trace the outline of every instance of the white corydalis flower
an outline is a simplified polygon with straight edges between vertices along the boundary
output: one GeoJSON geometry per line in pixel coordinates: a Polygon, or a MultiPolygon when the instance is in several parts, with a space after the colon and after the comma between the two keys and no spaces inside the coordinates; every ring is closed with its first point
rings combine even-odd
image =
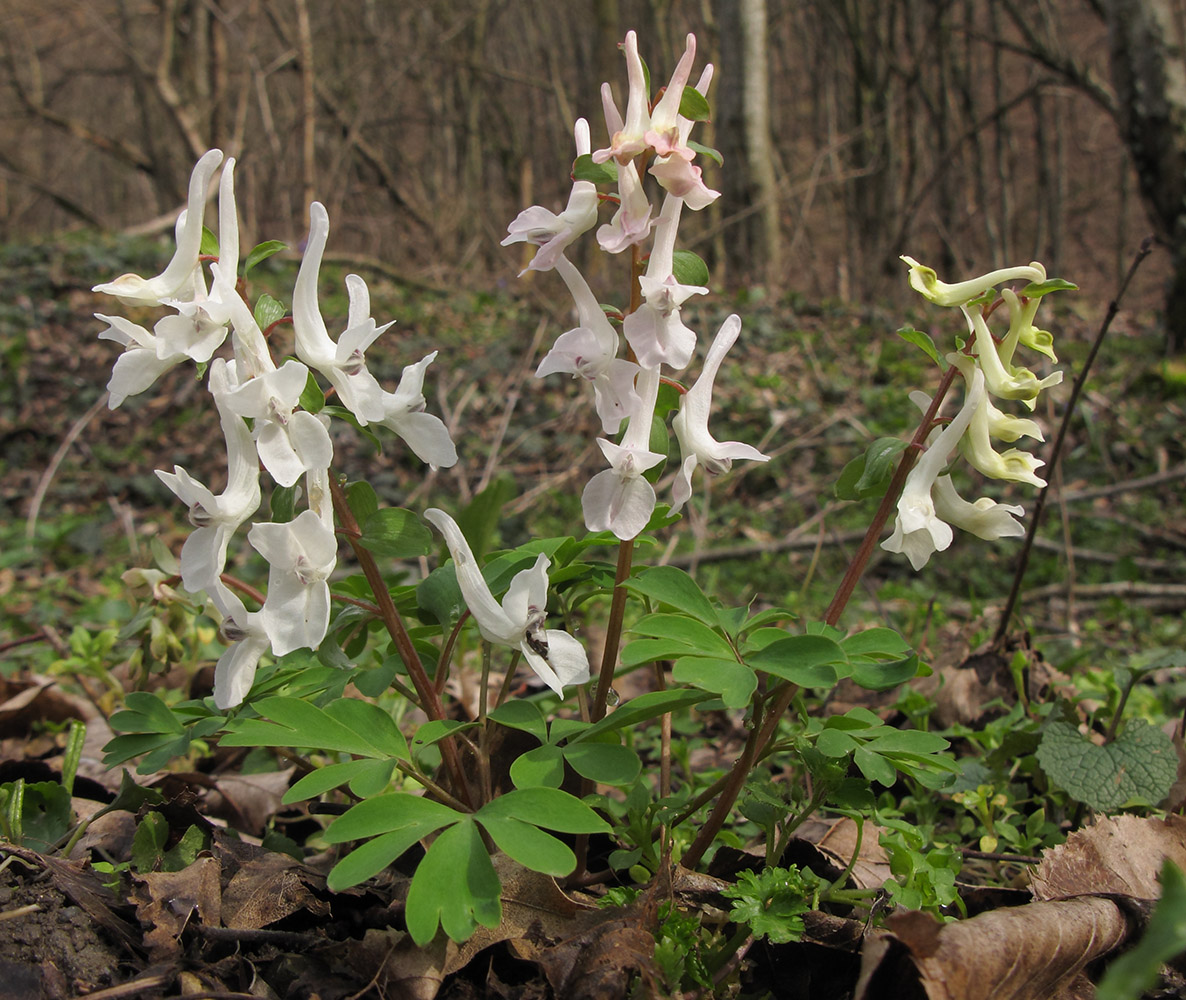
{"type": "MultiPolygon", "coordinates": [[[[508,227],[508,235],[501,243],[502,247],[519,242],[525,242],[538,246],[538,251],[520,276],[530,270],[543,271],[552,269],[566,248],[597,223],[598,195],[594,182],[575,180],[565,210],[558,215],[541,206],[532,206],[522,211],[508,227]]],[[[591,142],[588,122],[583,117],[575,122],[574,135],[578,157],[590,154],[591,142]]]]}
{"type": "Polygon", "coordinates": [[[620,165],[624,165],[647,148],[646,133],[650,127],[649,98],[646,88],[645,70],[638,52],[636,31],[630,30],[627,34],[621,47],[627,60],[628,94],[625,121],[621,117],[613,100],[608,84],[603,84],[602,95],[607,125],[611,138],[611,146],[595,151],[592,155],[593,162],[600,164],[614,157],[620,165]]]}
{"type": "Polygon", "coordinates": [[[422,390],[427,369],[439,352],[433,351],[418,362],[404,368],[395,393],[382,393],[382,417],[377,421],[401,437],[421,461],[429,465],[431,469],[452,467],[457,461],[457,452],[448,430],[441,419],[424,411],[427,404],[422,390]]]}
{"type": "Polygon", "coordinates": [[[672,487],[673,500],[672,513],[678,512],[692,495],[692,475],[697,465],[702,466],[708,475],[717,475],[730,470],[733,460],[769,461],[769,457],[748,444],[736,441],[718,442],[708,429],[715,378],[727,352],[738,339],[742,320],[735,314],[729,316],[721,326],[706,356],[703,368],[697,382],[681,398],[680,409],[673,421],[683,461],[672,487]]]}
{"type": "Polygon", "coordinates": [[[334,534],[313,510],[305,510],[292,521],[285,523],[256,523],[249,531],[248,540],[269,562],[268,594],[260,614],[260,621],[269,638],[273,652],[279,656],[299,648],[317,648],[328,629],[330,600],[328,578],[335,566],[337,545],[334,534]]]}
{"type": "Polygon", "coordinates": [[[959,443],[984,397],[985,385],[983,374],[978,367],[973,369],[965,400],[959,412],[935,438],[908,474],[898,505],[893,534],[881,544],[887,551],[905,554],[916,571],[924,567],[933,552],[947,550],[953,538],[952,528],[938,515],[932,494],[933,488],[949,457],[959,443]]]}
{"type": "MultiPolygon", "coordinates": [[[[238,414],[256,420],[255,433],[259,456],[265,467],[280,486],[292,486],[307,471],[328,467],[332,460],[333,448],[327,429],[318,416],[303,410],[294,412],[308,379],[308,370],[304,364],[291,359],[279,368],[267,371],[234,386],[228,394],[228,407],[238,414]]],[[[236,370],[233,380],[239,376],[236,370]]]]}
{"type": "Polygon", "coordinates": [[[582,508],[586,527],[591,531],[609,530],[621,540],[629,540],[637,536],[649,521],[657,500],[654,488],[643,476],[646,471],[663,461],[664,455],[649,450],[649,440],[659,383],[659,368],[643,368],[637,377],[639,401],[620,445],[599,437],[597,443],[612,467],[595,475],[586,486],[582,494],[582,508]]]}
{"type": "Polygon", "coordinates": [[[210,367],[209,389],[217,407],[226,443],[228,471],[226,488],[218,496],[178,465],[171,474],[157,469],[156,475],[189,509],[189,520],[195,527],[182,548],[180,566],[183,585],[191,592],[213,589],[225,566],[228,542],[238,529],[257,509],[260,503],[259,462],[251,432],[242,418],[228,407],[227,400],[231,385],[225,360],[219,358],[210,367]]]}
{"type": "Polygon", "coordinates": [[[638,278],[644,301],[639,308],[625,317],[622,330],[640,365],[645,368],[665,364],[677,370],[687,367],[695,348],[696,334],[680,320],[681,305],[693,295],[708,294],[708,287],[679,284],[673,274],[674,246],[683,200],[668,193],[655,228],[655,238],[646,273],[638,278]]]}
{"type": "Polygon", "coordinates": [[[1040,380],[1029,369],[1012,365],[1012,357],[1020,336],[1020,327],[1011,330],[999,346],[995,341],[980,310],[960,306],[970,330],[974,337],[979,367],[983,370],[988,391],[998,398],[1020,400],[1031,410],[1036,407],[1036,400],[1041,390],[1062,383],[1064,373],[1059,370],[1040,380]]]}
{"type": "Polygon", "coordinates": [[[318,276],[329,232],[329,216],[323,204],[315,202],[310,205],[310,231],[294,289],[293,304],[293,324],[296,353],[303,362],[321,373],[334,386],[343,405],[355,415],[361,426],[384,418],[384,410],[381,387],[365,365],[365,352],[377,337],[393,324],[377,326],[369,314],[369,293],[363,280],[354,274],[347,277],[350,305],[347,329],[336,343],[330,337],[319,308],[317,289],[318,276]]]}
{"type": "MultiPolygon", "coordinates": [[[[702,169],[693,163],[695,152],[687,145],[693,121],[675,113],[675,126],[666,125],[666,115],[677,111],[682,99],[683,83],[678,94],[672,99],[673,90],[670,86],[659,105],[671,100],[672,108],[661,111],[658,105],[652,116],[653,129],[660,128],[661,114],[667,137],[674,134],[674,141],[663,141],[660,133],[653,130],[647,133],[648,140],[653,140],[657,155],[649,171],[667,192],[684,200],[691,210],[700,211],[721,196],[720,192],[709,189],[703,180],[702,169]]],[[[700,94],[706,96],[713,74],[713,64],[707,64],[695,88],[700,94]]],[[[694,55],[694,36],[689,35],[685,58],[690,63],[689,52],[694,55]]]]}
{"type": "Polygon", "coordinates": [[[545,629],[549,559],[541,552],[534,565],[514,576],[501,604],[495,599],[482,575],[468,543],[454,520],[443,511],[434,508],[426,511],[424,516],[443,536],[453,558],[458,585],[470,613],[478,625],[481,635],[489,642],[521,651],[532,670],[558,695],[563,696],[564,687],[588,682],[590,674],[587,654],[580,642],[563,630],[545,629]]]}
{"type": "MultiPolygon", "coordinates": [[[[216,280],[208,292],[202,269],[195,266],[191,278],[191,289],[182,288],[177,297],[164,300],[162,304],[176,309],[178,314],[161,319],[153,329],[168,352],[181,354],[199,363],[207,363],[228,335],[233,305],[231,298],[238,299],[238,292],[233,281],[216,280]]],[[[228,158],[223,167],[219,187],[219,262],[222,266],[221,272],[234,279],[237,274],[239,250],[239,233],[234,188],[235,158],[228,158]]],[[[179,230],[178,243],[183,241],[179,230]]]]}
{"type": "Polygon", "coordinates": [[[1032,262],[1026,266],[1019,266],[994,270],[978,277],[954,284],[941,281],[934,270],[920,263],[912,257],[903,255],[899,258],[910,267],[909,280],[912,287],[931,302],[944,307],[963,306],[1002,282],[1013,280],[1022,280],[1028,283],[1038,283],[1046,280],[1045,268],[1038,262],[1032,262]]]}
{"type": "Polygon", "coordinates": [[[555,262],[555,268],[568,286],[578,313],[578,326],[560,335],[551,350],[541,361],[535,373],[537,379],[560,371],[590,382],[594,390],[595,408],[601,420],[604,434],[616,434],[624,418],[634,411],[639,401],[634,384],[639,365],[617,357],[619,338],[587,283],[576,268],[562,253],[555,262]]]}
{"type": "Polygon", "coordinates": [[[969,502],[960,497],[953,484],[950,476],[938,476],[931,492],[936,514],[940,519],[984,540],[991,541],[1006,537],[1022,537],[1026,531],[1017,518],[1024,516],[1024,508],[1019,505],[1000,504],[987,497],[980,498],[974,502],[969,502]]]}
{"type": "Polygon", "coordinates": [[[135,274],[125,274],[110,282],[93,286],[93,291],[113,295],[127,306],[155,306],[176,295],[191,279],[193,271],[198,267],[205,201],[209,182],[223,157],[221,150],[211,149],[200,158],[191,174],[184,225],[180,227],[175,253],[166,268],[157,276],[147,279],[135,274]]]}
{"type": "Polygon", "coordinates": [[[94,317],[108,324],[108,328],[99,334],[99,339],[106,339],[121,344],[125,349],[115,362],[107,387],[109,394],[108,407],[113,410],[119,407],[126,398],[143,392],[152,386],[160,375],[186,359],[186,355],[172,350],[152,332],[122,317],[96,313],[94,317]]]}
{"type": "Polygon", "coordinates": [[[260,658],[270,648],[270,641],[262,620],[262,612],[248,612],[239,596],[219,581],[208,592],[210,601],[222,616],[220,630],[228,645],[216,664],[214,684],[214,698],[216,706],[222,711],[243,703],[251,688],[260,658]]]}

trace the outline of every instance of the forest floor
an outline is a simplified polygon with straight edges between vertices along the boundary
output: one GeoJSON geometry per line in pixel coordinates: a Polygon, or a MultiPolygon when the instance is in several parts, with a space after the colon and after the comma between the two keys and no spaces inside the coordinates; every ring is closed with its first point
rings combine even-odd
{"type": "MultiPolygon", "coordinates": [[[[132,268],[152,247],[61,245],[0,250],[0,693],[0,812],[17,786],[45,803],[20,845],[0,844],[0,997],[503,997],[685,995],[773,997],[970,996],[1003,974],[979,963],[991,949],[959,941],[932,917],[812,910],[797,941],[739,938],[722,894],[747,866],[745,824],[701,874],[676,866],[622,907],[598,907],[596,886],[566,892],[549,877],[505,869],[502,925],[463,944],[415,950],[401,928],[408,875],[395,870],[342,894],[327,890],[325,875],[336,856],[316,839],[325,822],[306,808],[281,805],[294,771],[238,749],[196,745],[164,771],[134,777],[101,764],[111,716],[133,689],[208,696],[218,647],[209,623],[140,671],[158,649],[131,625],[145,601],[129,594],[120,574],[180,548],[189,524],[153,471],[178,465],[216,479],[225,457],[216,418],[192,372],[175,369],[152,391],[110,412],[101,399],[116,351],[91,315],[114,307],[88,291],[93,281],[132,268]],[[78,777],[64,803],[57,795],[71,719],[87,724],[78,777]],[[111,805],[66,852],[58,832],[111,805]],[[692,968],[700,954],[726,955],[717,968],[692,968]]],[[[734,309],[743,316],[743,333],[716,382],[715,436],[755,443],[773,459],[723,476],[667,533],[661,559],[691,571],[705,591],[729,602],[770,601],[810,621],[819,619],[873,509],[833,498],[838,471],[876,437],[909,434],[914,410],[905,392],[935,384],[928,359],[894,332],[907,323],[948,344],[960,332],[949,316],[747,296],[688,312],[690,326],[709,333],[734,309]]],[[[1066,444],[1008,648],[1025,661],[1030,696],[1080,706],[1087,729],[1115,711],[1125,675],[1183,644],[1186,603],[1186,386],[1160,358],[1160,334],[1123,310],[1106,340],[1066,444]]],[[[462,458],[455,469],[430,473],[390,442],[381,454],[353,435],[335,439],[337,470],[370,481],[386,505],[459,507],[493,483],[506,481],[501,545],[578,530],[582,484],[601,466],[596,422],[577,382],[532,377],[543,350],[570,323],[550,275],[496,296],[372,283],[373,315],[399,319],[367,357],[382,381],[431,350],[441,350],[425,388],[430,408],[450,424],[462,458]]],[[[1025,982],[995,996],[1088,996],[1112,948],[1074,953],[1065,931],[1081,919],[1114,946],[1140,939],[1163,857],[1186,863],[1186,823],[1147,806],[1107,819],[1040,791],[1066,811],[1026,826],[1040,798],[1003,789],[1027,836],[1023,851],[985,842],[993,824],[937,794],[932,825],[962,858],[957,917],[996,916],[975,933],[1083,959],[1044,993],[1030,958],[1019,966],[1025,982]]],[[[1019,546],[963,537],[920,572],[879,549],[843,626],[892,625],[935,671],[887,696],[839,691],[833,701],[866,706],[892,725],[920,723],[947,734],[963,757],[1007,757],[1013,777],[1031,768],[1038,727],[1025,728],[1008,662],[969,659],[994,632],[1019,546]]],[[[891,857],[837,812],[803,826],[785,858],[866,890],[891,877],[891,857]]],[[[1046,320],[1070,383],[1085,356],[1107,303],[1067,298],[1046,320]]],[[[1186,702],[1186,675],[1169,661],[1132,687],[1128,713],[1171,731],[1186,702]]],[[[741,720],[723,712],[702,715],[682,737],[707,774],[720,773],[745,738],[741,720]]],[[[1051,439],[1070,384],[1045,396],[1038,416],[1051,439]]],[[[1182,979],[1167,966],[1156,995],[1180,995],[1182,979]]],[[[241,555],[237,572],[258,579],[261,564],[241,555]]],[[[280,283],[292,265],[272,262],[261,271],[280,283]]],[[[341,280],[323,273],[327,313],[341,280]]],[[[1032,508],[1033,491],[1019,486],[1007,497],[1032,508]]]]}

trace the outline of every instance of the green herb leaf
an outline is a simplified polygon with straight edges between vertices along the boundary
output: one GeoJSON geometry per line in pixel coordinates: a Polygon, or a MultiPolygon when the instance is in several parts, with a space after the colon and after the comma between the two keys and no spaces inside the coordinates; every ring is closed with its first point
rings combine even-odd
{"type": "Polygon", "coordinates": [[[574,796],[558,789],[538,787],[515,790],[502,795],[483,806],[475,815],[480,821],[489,816],[499,817],[504,816],[517,818],[534,825],[564,833],[608,833],[612,828],[586,804],[574,796]]]}
{"type": "Polygon", "coordinates": [[[710,601],[691,577],[684,571],[672,566],[661,566],[645,570],[637,576],[626,580],[623,585],[632,592],[643,595],[684,612],[711,626],[719,625],[718,616],[710,601]]]}
{"type": "Polygon", "coordinates": [[[587,181],[596,184],[615,184],[618,178],[616,165],[614,161],[610,160],[602,164],[593,163],[591,154],[582,154],[575,160],[572,170],[573,177],[578,181],[587,181]]]}
{"type": "Polygon", "coordinates": [[[264,293],[257,301],[253,313],[255,320],[261,331],[267,332],[269,328],[287,315],[287,309],[280,301],[264,293]]]}
{"type": "Polygon", "coordinates": [[[1170,738],[1143,719],[1133,719],[1127,723],[1115,740],[1103,746],[1096,745],[1069,723],[1060,721],[1049,722],[1037,751],[1038,762],[1049,778],[1074,798],[1099,811],[1115,810],[1131,801],[1155,806],[1167,795],[1177,776],[1177,756],[1170,738]]]}
{"type": "Polygon", "coordinates": [[[433,547],[432,533],[416,514],[407,509],[393,507],[379,509],[371,514],[361,524],[362,536],[357,540],[359,544],[376,555],[391,559],[407,559],[429,554],[433,547]]]}
{"type": "Polygon", "coordinates": [[[256,245],[247,255],[243,269],[244,276],[250,272],[259,263],[275,254],[287,249],[287,244],[274,240],[269,240],[256,245]]]}
{"type": "Polygon", "coordinates": [[[925,354],[938,364],[941,370],[946,370],[948,365],[935,346],[933,340],[927,333],[908,326],[903,326],[897,330],[898,336],[921,349],[925,354]]]}
{"type": "Polygon", "coordinates": [[[681,284],[700,287],[707,286],[710,278],[710,273],[706,263],[698,255],[690,250],[674,250],[672,272],[677,282],[681,284]]]}
{"type": "Polygon", "coordinates": [[[706,156],[716,162],[719,166],[723,166],[723,157],[719,150],[702,144],[690,139],[687,144],[688,148],[699,154],[706,156]]]}
{"type": "Polygon", "coordinates": [[[1050,278],[1040,283],[1030,283],[1021,290],[1020,295],[1030,299],[1046,295],[1051,292],[1062,290],[1078,290],[1078,285],[1060,278],[1050,278]]]}
{"type": "Polygon", "coordinates": [[[694,122],[709,121],[711,114],[710,106],[705,96],[692,87],[685,85],[682,93],[678,114],[694,122]]]}
{"type": "Polygon", "coordinates": [[[220,253],[219,241],[216,235],[207,227],[203,224],[199,250],[199,254],[205,256],[218,257],[220,253]]]}
{"type": "Polygon", "coordinates": [[[631,748],[614,743],[605,743],[590,741],[580,741],[563,747],[563,757],[579,775],[597,783],[618,786],[631,785],[640,776],[642,764],[638,754],[631,748]]]}
{"type": "Polygon", "coordinates": [[[408,930],[414,942],[421,947],[428,945],[435,936],[439,924],[454,942],[466,941],[479,926],[497,927],[501,920],[500,883],[475,822],[467,817],[438,836],[417,868],[407,895],[405,916],[408,930]]]}

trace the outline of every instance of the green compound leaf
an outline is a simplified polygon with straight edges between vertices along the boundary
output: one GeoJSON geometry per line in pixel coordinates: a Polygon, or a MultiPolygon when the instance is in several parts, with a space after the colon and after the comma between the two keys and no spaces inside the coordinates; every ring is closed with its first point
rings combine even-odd
{"type": "Polygon", "coordinates": [[[740,708],[747,705],[757,686],[757,677],[753,668],[732,658],[692,656],[684,656],[673,665],[672,676],[674,680],[720,695],[726,706],[730,708],[740,708]]]}
{"type": "Polygon", "coordinates": [[[705,96],[693,87],[685,85],[681,97],[679,109],[679,115],[692,121],[709,121],[711,113],[710,106],[705,96]]]}
{"type": "Polygon", "coordinates": [[[632,785],[640,774],[642,765],[639,756],[633,749],[616,744],[583,741],[563,747],[563,757],[579,775],[599,783],[618,786],[632,785]]]}
{"type": "Polygon", "coordinates": [[[676,280],[680,284],[700,287],[707,286],[710,278],[710,273],[705,261],[692,251],[680,249],[673,252],[672,272],[676,280]]]}
{"type": "Polygon", "coordinates": [[[1037,752],[1038,762],[1049,778],[1074,798],[1099,811],[1114,810],[1131,801],[1155,805],[1167,795],[1177,776],[1177,757],[1170,738],[1141,718],[1129,721],[1114,741],[1103,746],[1096,745],[1069,723],[1058,721],[1048,724],[1037,752]]]}
{"type": "Polygon", "coordinates": [[[432,533],[411,510],[395,507],[378,510],[369,515],[361,525],[362,534],[357,542],[375,555],[391,559],[406,559],[426,555],[433,549],[432,533]]]}
{"type": "Polygon", "coordinates": [[[218,257],[220,252],[219,240],[215,234],[207,227],[203,225],[199,251],[200,255],[218,257]]]}
{"type": "Polygon", "coordinates": [[[1097,1000],[1127,1000],[1143,996],[1157,984],[1161,964],[1180,954],[1186,937],[1186,877],[1171,861],[1165,860],[1160,877],[1161,895],[1144,932],[1136,946],[1112,963],[1096,989],[1097,1000]]]}
{"type": "Polygon", "coordinates": [[[509,772],[512,781],[517,788],[542,787],[559,788],[564,779],[564,754],[561,748],[551,745],[544,745],[528,751],[517,758],[511,765],[509,772]]]}
{"type": "Polygon", "coordinates": [[[404,792],[395,792],[359,802],[331,823],[324,835],[327,842],[333,844],[363,839],[387,833],[402,831],[417,831],[411,842],[461,818],[462,814],[440,803],[404,792]]]}
{"type": "Polygon", "coordinates": [[[499,848],[507,855],[529,869],[556,877],[568,876],[576,866],[576,859],[571,849],[560,840],[530,824],[514,818],[485,815],[478,819],[499,848]]]}
{"type": "Polygon", "coordinates": [[[255,320],[261,331],[265,332],[274,324],[287,315],[287,310],[281,302],[269,295],[263,293],[257,301],[253,313],[255,320]]]}
{"type": "Polygon", "coordinates": [[[596,184],[615,184],[618,178],[616,164],[611,160],[601,164],[594,163],[591,154],[581,154],[575,161],[572,170],[573,178],[578,181],[587,181],[596,184]]]}
{"type": "Polygon", "coordinates": [[[946,360],[942,358],[932,339],[927,333],[908,326],[903,326],[897,330],[898,336],[910,343],[920,348],[923,352],[940,366],[941,370],[945,370],[948,366],[946,360]]]}
{"type": "Polygon", "coordinates": [[[243,270],[244,275],[250,272],[253,268],[264,260],[286,249],[288,245],[280,241],[268,240],[257,245],[247,254],[243,270]]]}
{"type": "Polygon", "coordinates": [[[748,925],[756,938],[767,937],[772,943],[781,944],[800,940],[805,930],[802,914],[812,909],[814,896],[825,883],[809,870],[800,871],[796,866],[789,868],[768,868],[759,873],[748,871],[740,872],[735,885],[723,890],[722,895],[733,900],[731,916],[734,922],[748,925]]]}
{"type": "Polygon", "coordinates": [[[1051,278],[1039,283],[1031,283],[1021,290],[1020,295],[1030,299],[1042,296],[1054,291],[1065,290],[1078,290],[1078,285],[1060,278],[1051,278]]]}
{"type": "Polygon", "coordinates": [[[286,805],[316,797],[330,790],[349,783],[356,794],[362,794],[354,787],[355,781],[371,788],[382,779],[381,787],[370,794],[376,794],[386,786],[394,769],[394,762],[365,758],[329,765],[309,773],[296,782],[283,796],[282,803],[286,805]]]}
{"type": "Polygon", "coordinates": [[[417,946],[424,947],[436,936],[438,923],[453,942],[466,941],[480,926],[497,927],[501,920],[500,883],[476,823],[469,816],[439,835],[417,868],[407,895],[405,916],[408,930],[417,946]]]}
{"type": "Polygon", "coordinates": [[[732,647],[720,634],[697,619],[681,615],[660,613],[645,616],[631,628],[632,632],[650,637],[674,640],[694,650],[700,655],[711,655],[729,658],[733,656],[732,647]]]}
{"type": "Polygon", "coordinates": [[[632,592],[670,606],[714,627],[720,625],[716,611],[701,589],[685,571],[671,566],[661,566],[649,569],[624,582],[623,586],[632,592]]]}
{"type": "Polygon", "coordinates": [[[630,700],[616,709],[599,722],[591,726],[573,741],[586,741],[606,732],[617,731],[633,727],[640,723],[700,702],[707,700],[705,693],[699,690],[675,688],[663,691],[648,692],[630,700]]]}
{"type": "Polygon", "coordinates": [[[882,437],[871,443],[864,454],[850,461],[845,467],[836,483],[835,494],[838,499],[857,500],[883,495],[891,479],[896,458],[907,446],[907,442],[891,437],[882,437]]]}
{"type": "Polygon", "coordinates": [[[309,371],[307,375],[306,384],[299,398],[301,408],[311,413],[317,414],[325,405],[325,395],[314,377],[313,372],[309,371]]]}
{"type": "Polygon", "coordinates": [[[542,711],[535,702],[520,699],[506,702],[489,713],[488,718],[502,725],[527,732],[534,736],[542,743],[548,742],[548,726],[542,711]]]}
{"type": "Polygon", "coordinates": [[[848,664],[844,649],[834,640],[821,635],[789,635],[784,638],[770,643],[759,650],[746,654],[746,662],[752,667],[804,687],[817,688],[833,686],[841,675],[848,675],[848,664]]]}
{"type": "Polygon", "coordinates": [[[499,797],[484,806],[474,815],[483,822],[487,817],[513,817],[541,827],[565,833],[608,833],[612,828],[586,804],[569,793],[553,788],[535,787],[514,790],[499,797]]]}
{"type": "Polygon", "coordinates": [[[724,162],[723,156],[719,150],[694,141],[689,141],[687,144],[688,148],[699,154],[707,157],[715,162],[722,167],[724,162]]]}
{"type": "Polygon", "coordinates": [[[226,746],[310,747],[353,754],[361,757],[409,759],[407,744],[390,716],[375,705],[354,699],[338,699],[323,710],[298,698],[277,696],[258,700],[252,705],[264,719],[237,719],[228,726],[229,732],[221,741],[226,746]]]}

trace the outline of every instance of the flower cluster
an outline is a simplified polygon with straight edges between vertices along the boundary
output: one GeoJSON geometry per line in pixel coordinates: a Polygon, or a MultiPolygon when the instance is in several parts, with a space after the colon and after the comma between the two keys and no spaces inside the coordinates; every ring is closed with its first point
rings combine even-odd
{"type": "MultiPolygon", "coordinates": [[[[1015,446],[999,452],[993,442],[1012,444],[1025,436],[1042,442],[1043,434],[1036,421],[1001,411],[992,399],[1018,401],[1032,411],[1041,390],[1061,382],[1064,374],[1058,370],[1042,379],[1013,360],[1019,345],[1029,347],[1056,361],[1050,334],[1034,326],[1034,316],[1044,294],[1073,285],[1057,280],[1049,281],[1040,263],[996,270],[956,285],[940,281],[934,271],[905,256],[911,286],[932,303],[961,309],[971,336],[965,350],[946,355],[965,382],[965,394],[961,408],[946,426],[933,432],[924,451],[908,475],[898,505],[894,530],[882,548],[906,554],[915,570],[925,565],[933,552],[946,550],[953,540],[952,524],[985,540],[1024,535],[1022,506],[998,503],[985,496],[971,503],[960,497],[945,469],[950,457],[958,451],[972,468],[989,478],[1046,486],[1036,471],[1045,463],[1015,446]],[[987,316],[1003,303],[1009,326],[999,340],[991,333],[987,316]],[[996,301],[996,286],[1013,280],[1026,282],[1020,293],[1006,286],[996,301]]],[[[910,397],[926,412],[933,401],[921,392],[910,397]]]]}
{"type": "Polygon", "coordinates": [[[249,690],[261,655],[269,649],[277,655],[320,644],[329,626],[329,577],[335,568],[337,547],[329,485],[333,449],[329,414],[302,408],[301,401],[314,369],[330,382],[340,403],[361,425],[380,424],[400,435],[419,458],[433,467],[450,467],[458,456],[443,422],[424,411],[423,380],[436,352],[405,368],[395,392],[386,391],[366,367],[365,350],[392,324],[379,325],[371,318],[368,289],[360,276],[348,274],[349,314],[344,332],[334,342],[318,307],[318,275],[329,230],[328,214],[319,202],[310,207],[310,234],[295,287],[292,314],[296,357],[276,366],[261,324],[239,291],[240,252],[232,159],[222,169],[218,199],[219,248],[207,281],[201,253],[206,192],[224,156],[218,149],[201,156],[190,178],[187,209],[178,218],[176,251],[163,273],[149,279],[130,273],[94,288],[132,307],[167,307],[172,313],[157,321],[151,331],[120,316],[97,315],[109,326],[100,336],[124,345],[108,385],[111,409],[147,389],[168,369],[189,359],[204,367],[226,441],[227,485],[218,495],[179,466],[156,474],[187,508],[194,530],[183,545],[180,562],[182,582],[192,592],[205,591],[223,620],[222,631],[230,645],[216,667],[215,700],[221,709],[241,703],[249,690]],[[268,589],[261,609],[252,612],[223,578],[230,542],[261,505],[260,464],[279,487],[292,487],[304,480],[305,509],[290,520],[253,523],[246,539],[269,563],[268,589]],[[230,336],[229,357],[216,356],[230,336]]]}
{"type": "MultiPolygon", "coordinates": [[[[522,241],[539,247],[527,270],[556,270],[574,299],[578,326],[562,334],[537,368],[536,377],[562,372],[590,382],[604,435],[597,443],[610,467],[592,477],[581,496],[585,522],[590,531],[609,530],[622,540],[634,539],[646,526],[658,501],[654,486],[644,475],[667,457],[651,449],[651,428],[664,367],[675,373],[687,368],[695,352],[698,336],[681,319],[681,306],[692,296],[709,292],[703,285],[680,282],[676,275],[676,235],[684,206],[698,212],[720,196],[706,186],[689,137],[712,78],[712,65],[706,66],[694,88],[687,86],[695,59],[695,36],[687,35],[685,50],[660,98],[652,104],[635,33],[631,30],[623,43],[629,87],[624,119],[607,83],[601,88],[609,145],[592,152],[589,125],[583,118],[574,125],[579,171],[565,210],[558,215],[538,205],[525,210],[510,224],[504,245],[522,241]],[[595,232],[601,250],[613,254],[650,247],[646,270],[639,278],[640,304],[623,318],[622,331],[628,350],[622,358],[620,337],[580,272],[565,256],[566,249],[599,221],[596,184],[581,174],[581,162],[613,166],[617,176],[616,213],[595,232]],[[657,214],[643,182],[649,172],[663,194],[657,214]],[[611,440],[624,422],[628,425],[619,440],[611,440]]],[[[745,443],[716,441],[708,429],[713,383],[725,355],[740,333],[740,318],[730,315],[708,349],[699,379],[683,396],[674,424],[682,458],[672,489],[672,512],[680,510],[690,497],[692,476],[698,465],[712,476],[728,470],[735,459],[765,461],[769,458],[745,443]]]]}

